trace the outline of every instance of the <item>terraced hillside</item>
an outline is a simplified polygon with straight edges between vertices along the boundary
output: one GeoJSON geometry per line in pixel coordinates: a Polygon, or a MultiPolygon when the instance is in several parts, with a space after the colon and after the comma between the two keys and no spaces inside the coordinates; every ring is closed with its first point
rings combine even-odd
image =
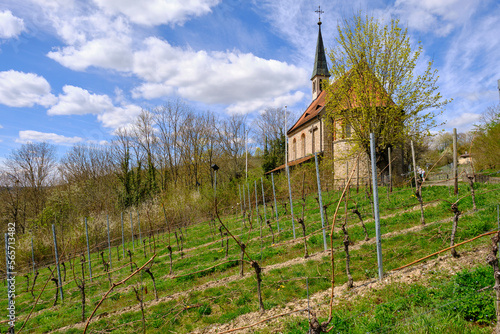
{"type": "MultiPolygon", "coordinates": [[[[95,252],[91,255],[93,279],[89,279],[87,259],[82,257],[65,264],[64,301],[58,300],[54,306],[56,290],[51,274],[57,276],[54,265],[40,269],[32,293],[33,273],[24,278],[20,272],[16,278],[17,332],[36,333],[101,333],[105,332],[128,333],[220,333],[233,331],[267,333],[306,333],[310,319],[324,321],[331,316],[331,321],[327,327],[335,333],[384,333],[388,332],[457,333],[491,333],[496,321],[492,287],[494,282],[491,268],[486,265],[485,258],[491,243],[489,236],[480,238],[455,248],[460,257],[452,257],[448,251],[401,270],[396,269],[449,246],[453,215],[451,204],[457,201],[460,212],[455,244],[497,229],[497,206],[499,202],[500,185],[475,184],[477,211],[473,211],[469,186],[461,183],[459,201],[444,185],[423,188],[425,225],[421,225],[420,206],[412,188],[399,188],[388,194],[385,188],[379,188],[384,279],[379,281],[371,198],[364,189],[349,191],[347,204],[340,203],[333,230],[331,226],[340,195],[339,191],[324,192],[327,251],[324,246],[321,218],[315,193],[295,201],[293,223],[288,208],[278,204],[278,223],[270,206],[259,205],[260,220],[255,213],[255,206],[250,217],[240,214],[220,217],[228,233],[216,219],[177,230],[178,240],[173,233],[154,233],[141,244],[126,243],[125,248],[131,254],[123,257],[121,247],[112,251],[112,267],[107,271],[108,252],[95,252]],[[256,274],[260,267],[262,307],[259,302],[256,274]],[[349,289],[346,269],[348,247],[350,273],[354,286],[349,289]],[[85,292],[85,310],[82,318],[82,291],[85,292]],[[298,219],[303,217],[306,238],[298,219]],[[239,244],[246,246],[243,258],[239,244]],[[94,309],[96,310],[86,329],[86,324],[94,309]],[[136,270],[148,262],[146,270],[136,270]],[[332,299],[332,275],[335,288],[332,299]],[[356,208],[361,216],[353,213],[356,208]]],[[[1,298],[0,309],[6,310],[8,300],[1,298]]],[[[6,296],[6,286],[0,286],[0,295],[6,296]]],[[[5,322],[0,325],[3,333],[8,329],[5,322]]]]}

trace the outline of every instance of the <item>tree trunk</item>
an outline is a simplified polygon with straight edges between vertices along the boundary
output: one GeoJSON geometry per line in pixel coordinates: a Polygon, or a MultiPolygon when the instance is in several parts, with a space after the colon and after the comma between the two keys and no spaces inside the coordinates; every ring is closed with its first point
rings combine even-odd
{"type": "Polygon", "coordinates": [[[262,298],[261,289],[261,281],[262,283],[261,272],[262,270],[258,263],[256,261],[252,261],[252,267],[254,268],[256,275],[257,283],[257,287],[259,302],[260,311],[262,312],[265,310],[262,298]]]}
{"type": "Polygon", "coordinates": [[[302,227],[303,232],[304,248],[304,258],[308,258],[309,255],[308,254],[307,244],[306,231],[305,224],[303,218],[299,218],[297,221],[302,227]]]}
{"type": "MultiPolygon", "coordinates": [[[[457,205],[458,204],[454,203],[451,206],[451,210],[453,211],[454,215],[452,229],[451,236],[451,240],[450,247],[453,247],[455,243],[455,236],[457,228],[459,217],[461,213],[458,209],[457,205]]],[[[456,252],[455,248],[451,248],[451,252],[452,256],[456,258],[460,255],[456,252]]]]}

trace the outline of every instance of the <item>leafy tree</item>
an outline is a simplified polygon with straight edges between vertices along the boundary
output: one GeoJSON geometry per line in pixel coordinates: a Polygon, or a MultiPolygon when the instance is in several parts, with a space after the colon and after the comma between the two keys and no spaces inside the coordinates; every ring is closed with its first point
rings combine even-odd
{"type": "Polygon", "coordinates": [[[489,108],[487,112],[483,115],[481,123],[477,125],[474,131],[474,137],[472,149],[472,155],[476,169],[491,169],[500,167],[500,105],[489,108]]]}
{"type": "Polygon", "coordinates": [[[281,130],[279,136],[274,139],[269,141],[269,146],[266,140],[263,160],[263,164],[262,166],[265,173],[283,164],[285,155],[285,134],[281,130]]]}
{"type": "Polygon", "coordinates": [[[407,30],[400,27],[398,20],[393,20],[386,26],[371,17],[358,15],[350,19],[344,19],[338,26],[337,46],[329,54],[332,64],[331,73],[334,78],[333,83],[326,87],[328,102],[327,116],[330,121],[335,123],[334,130],[341,123],[343,128],[349,125],[352,140],[357,146],[369,153],[369,134],[374,132],[377,145],[377,155],[381,157],[381,164],[387,164],[386,147],[400,145],[409,137],[416,139],[429,134],[429,130],[436,126],[436,117],[449,101],[443,100],[436,84],[438,78],[437,71],[432,69],[433,62],[429,61],[423,73],[417,73],[417,65],[423,48],[419,44],[416,50],[412,50],[410,39],[407,30]]]}

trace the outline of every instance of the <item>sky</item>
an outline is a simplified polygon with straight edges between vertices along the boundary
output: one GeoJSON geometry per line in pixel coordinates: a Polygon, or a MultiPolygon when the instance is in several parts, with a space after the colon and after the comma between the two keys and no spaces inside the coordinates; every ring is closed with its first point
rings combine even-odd
{"type": "Polygon", "coordinates": [[[249,122],[266,108],[285,107],[299,115],[311,101],[310,77],[312,72],[318,29],[318,5],[324,12],[321,18],[324,44],[327,51],[336,46],[337,24],[344,17],[350,17],[359,12],[370,15],[384,23],[395,17],[407,28],[413,45],[422,42],[421,64],[432,60],[439,74],[438,88],[445,99],[453,99],[437,121],[447,123],[436,129],[449,131],[456,127],[460,133],[469,130],[487,108],[499,103],[498,80],[500,76],[500,1],[496,0],[328,0],[85,0],[0,0],[0,160],[27,142],[45,141],[57,145],[59,155],[76,143],[104,143],[111,140],[116,129],[131,124],[142,109],[152,109],[172,100],[181,99],[194,109],[201,111],[210,110],[224,117],[234,114],[247,114],[249,122]]]}

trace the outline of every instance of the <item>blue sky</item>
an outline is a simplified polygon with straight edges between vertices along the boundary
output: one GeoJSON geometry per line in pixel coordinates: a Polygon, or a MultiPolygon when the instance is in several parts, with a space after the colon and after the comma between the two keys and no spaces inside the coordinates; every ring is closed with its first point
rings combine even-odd
{"type": "Polygon", "coordinates": [[[109,141],[117,128],[130,124],[143,108],[153,108],[173,99],[181,98],[200,111],[211,110],[225,116],[233,113],[248,114],[250,120],[267,107],[281,107],[285,106],[299,114],[311,101],[310,81],[317,35],[317,5],[324,9],[322,30],[325,47],[329,49],[335,46],[336,26],[340,19],[361,11],[386,22],[391,18],[399,18],[403,26],[407,26],[413,42],[421,41],[423,48],[422,62],[433,60],[440,76],[438,84],[444,98],[453,99],[439,120],[448,122],[438,129],[468,131],[486,108],[499,102],[497,82],[500,77],[500,2],[496,0],[359,0],[355,1],[267,0],[86,0],[0,0],[0,160],[26,141],[46,141],[58,145],[60,154],[75,143],[109,141]]]}

